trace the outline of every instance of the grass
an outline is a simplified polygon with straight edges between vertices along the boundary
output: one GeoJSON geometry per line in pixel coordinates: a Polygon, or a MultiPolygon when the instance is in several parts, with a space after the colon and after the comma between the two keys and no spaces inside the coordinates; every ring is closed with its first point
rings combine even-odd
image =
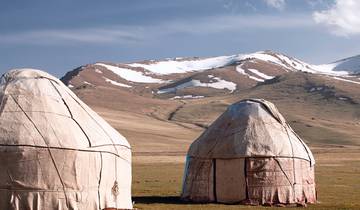
{"type": "MultiPolygon", "coordinates": [[[[135,208],[142,209],[155,209],[159,210],[180,209],[193,209],[197,210],[206,209],[280,209],[273,207],[265,207],[237,205],[211,204],[200,204],[184,203],[179,200],[179,196],[181,189],[184,164],[180,163],[135,163],[133,167],[133,199],[135,202],[135,208]]],[[[316,169],[316,176],[318,196],[318,203],[313,205],[309,205],[307,209],[314,209],[318,210],[323,209],[343,210],[354,209],[360,209],[360,154],[358,150],[347,152],[346,149],[337,149],[336,152],[321,151],[315,155],[317,160],[316,169]]],[[[292,208],[280,208],[283,209],[294,209],[292,208]]]]}

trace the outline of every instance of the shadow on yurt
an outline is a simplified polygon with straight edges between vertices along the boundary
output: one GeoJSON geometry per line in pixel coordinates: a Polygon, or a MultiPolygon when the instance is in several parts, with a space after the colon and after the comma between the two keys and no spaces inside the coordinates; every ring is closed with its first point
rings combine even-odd
{"type": "Polygon", "coordinates": [[[261,99],[246,99],[231,105],[190,147],[187,157],[181,198],[188,201],[201,202],[236,203],[256,205],[288,205],[292,204],[303,205],[316,202],[316,194],[314,178],[314,166],[315,162],[312,153],[306,145],[287,123],[283,117],[272,103],[261,99]]]}
{"type": "Polygon", "coordinates": [[[0,189],[0,209],[30,209],[42,210],[53,209],[79,209],[94,210],[111,208],[122,209],[132,209],[131,194],[131,149],[128,141],[86,105],[58,79],[42,71],[27,69],[22,70],[13,70],[5,74],[1,78],[0,96],[1,100],[0,119],[0,189]]]}

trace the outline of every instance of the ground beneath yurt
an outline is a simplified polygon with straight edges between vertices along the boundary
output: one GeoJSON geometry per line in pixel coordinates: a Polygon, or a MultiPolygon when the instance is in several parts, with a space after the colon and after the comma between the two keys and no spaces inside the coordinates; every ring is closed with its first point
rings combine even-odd
{"type": "MultiPolygon", "coordinates": [[[[236,209],[273,209],[268,207],[253,207],[237,205],[207,204],[183,204],[178,198],[181,188],[184,163],[181,157],[173,156],[161,162],[156,158],[149,157],[144,161],[134,161],[133,176],[133,194],[136,208],[141,209],[236,209]]],[[[333,148],[319,149],[313,148],[317,160],[316,173],[316,177],[319,203],[315,205],[309,205],[307,209],[360,209],[360,202],[359,198],[360,194],[360,148],[333,148]]]]}

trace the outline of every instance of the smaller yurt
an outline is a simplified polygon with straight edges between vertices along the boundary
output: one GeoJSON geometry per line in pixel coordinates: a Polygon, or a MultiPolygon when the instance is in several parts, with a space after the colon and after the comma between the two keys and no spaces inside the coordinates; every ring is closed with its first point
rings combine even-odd
{"type": "Polygon", "coordinates": [[[0,85],[0,190],[0,210],[7,210],[92,210],[115,209],[132,209],[131,192],[131,149],[127,140],[85,104],[69,89],[58,79],[42,71],[30,69],[11,70],[2,75],[0,85]]]}
{"type": "Polygon", "coordinates": [[[195,141],[191,145],[187,155],[181,198],[188,201],[201,202],[238,203],[256,205],[285,205],[292,204],[303,205],[316,202],[316,194],[314,178],[314,158],[309,148],[291,128],[273,104],[261,99],[246,99],[232,105],[195,141]]]}

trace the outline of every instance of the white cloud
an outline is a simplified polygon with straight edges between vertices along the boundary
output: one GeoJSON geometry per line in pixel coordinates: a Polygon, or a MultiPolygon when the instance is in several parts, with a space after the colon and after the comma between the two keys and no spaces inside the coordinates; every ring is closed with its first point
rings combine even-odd
{"type": "Polygon", "coordinates": [[[283,10],[285,8],[286,4],[285,0],[264,0],[265,3],[269,6],[279,10],[283,10]]]}
{"type": "Polygon", "coordinates": [[[93,43],[108,43],[119,42],[121,43],[138,41],[141,38],[137,35],[142,32],[137,32],[138,28],[131,28],[131,32],[127,31],[129,28],[119,27],[108,27],[106,28],[102,27],[94,28],[72,29],[44,29],[29,31],[20,32],[9,34],[0,34],[0,42],[5,43],[21,43],[44,44],[48,44],[57,43],[61,44],[65,42],[93,43]]]}
{"type": "Polygon", "coordinates": [[[317,11],[313,13],[313,18],[316,23],[326,25],[331,31],[331,32],[337,35],[344,36],[355,35],[360,34],[360,0],[336,0],[335,2],[329,9],[321,11],[317,11]]]}

